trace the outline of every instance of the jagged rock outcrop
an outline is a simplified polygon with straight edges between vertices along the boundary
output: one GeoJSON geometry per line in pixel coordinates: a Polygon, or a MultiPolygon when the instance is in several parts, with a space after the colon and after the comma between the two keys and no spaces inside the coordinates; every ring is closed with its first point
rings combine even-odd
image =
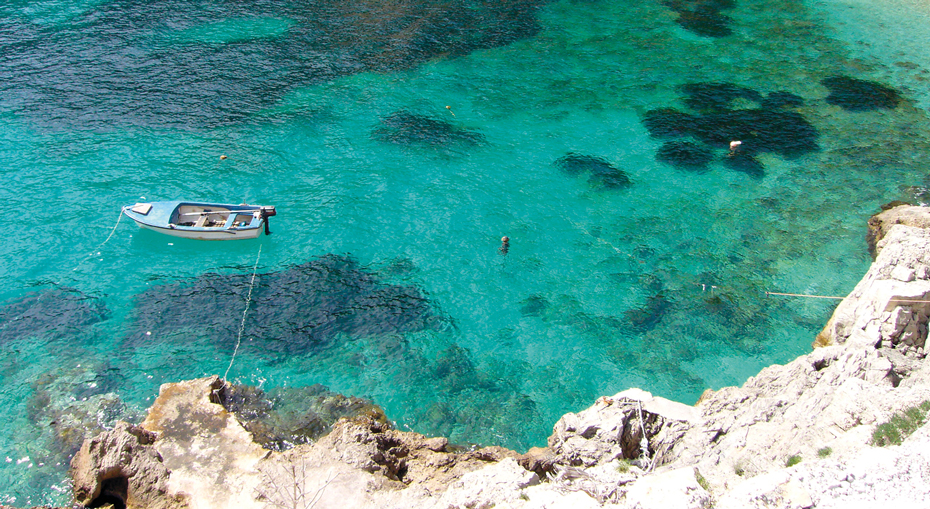
{"type": "Polygon", "coordinates": [[[930,244],[930,230],[902,225],[893,225],[878,245],[879,254],[866,275],[847,297],[839,305],[824,330],[818,335],[817,343],[821,345],[835,344],[858,345],[872,347],[897,347],[906,352],[913,350],[922,358],[927,335],[927,325],[930,314],[930,253],[927,249],[930,244]]]}
{"type": "Polygon", "coordinates": [[[181,509],[190,507],[185,496],[169,494],[168,484],[169,471],[163,463],[162,458],[152,445],[156,439],[156,435],[140,427],[120,421],[114,428],[85,441],[71,463],[74,499],[84,506],[95,507],[108,503],[118,507],[164,509],[181,509]]]}
{"type": "Polygon", "coordinates": [[[507,458],[517,458],[516,452],[500,447],[487,447],[471,451],[454,452],[449,450],[448,440],[442,437],[429,438],[417,433],[397,431],[388,424],[368,418],[339,421],[331,433],[316,443],[315,448],[327,451],[334,458],[367,472],[379,474],[389,479],[402,482],[406,486],[414,486],[432,491],[443,489],[467,473],[507,458]]]}
{"type": "Polygon", "coordinates": [[[617,459],[632,460],[642,458],[644,468],[650,467],[651,458],[670,447],[682,436],[698,415],[692,407],[661,398],[655,398],[650,393],[637,389],[630,389],[614,396],[601,398],[591,407],[577,414],[571,413],[564,415],[556,424],[548,441],[549,448],[556,456],[555,463],[564,465],[590,467],[607,463],[617,459]]]}
{"type": "Polygon", "coordinates": [[[383,410],[369,400],[338,394],[319,384],[307,387],[278,387],[267,391],[258,387],[236,384],[225,384],[215,393],[218,401],[227,410],[234,413],[237,419],[259,444],[266,449],[280,451],[298,444],[311,443],[330,432],[332,425],[343,417],[367,416],[381,422],[389,422],[383,410]]]}
{"type": "Polygon", "coordinates": [[[930,215],[926,207],[912,205],[901,202],[892,202],[882,207],[882,211],[869,219],[866,239],[870,254],[875,258],[879,249],[877,245],[894,225],[899,224],[925,229],[930,228],[930,215]]]}
{"type": "Polygon", "coordinates": [[[150,408],[148,414],[141,427],[155,434],[154,449],[160,453],[169,472],[168,485],[170,495],[186,495],[192,499],[192,507],[219,509],[233,507],[241,509],[258,508],[263,506],[253,500],[253,493],[260,482],[258,463],[268,452],[253,441],[251,436],[236,419],[234,415],[216,403],[216,393],[225,383],[218,377],[213,377],[162,385],[158,397],[150,408]]]}
{"type": "Polygon", "coordinates": [[[770,366],[740,387],[727,387],[705,398],[697,407],[701,414],[699,422],[685,433],[662,461],[677,465],[695,465],[704,476],[719,489],[785,464],[789,457],[816,458],[818,450],[829,446],[836,458],[857,451],[867,444],[875,425],[888,419],[897,410],[930,398],[930,385],[925,383],[895,388],[896,375],[891,362],[879,350],[834,346],[820,349],[783,366],[770,366]]]}
{"type": "Polygon", "coordinates": [[[502,507],[534,509],[615,507],[620,508],[797,508],[844,509],[856,501],[919,508],[930,495],[930,423],[901,446],[878,448],[869,446],[875,427],[904,409],[930,400],[930,367],[924,353],[930,316],[930,231],[899,223],[881,231],[875,263],[849,296],[840,303],[812,352],[784,365],[769,366],[742,386],[710,391],[693,407],[665,400],[635,388],[597,401],[592,407],[560,418],[545,448],[534,448],[522,455],[498,447],[456,452],[445,439],[397,431],[381,419],[360,417],[338,421],[328,435],[284,452],[262,450],[232,414],[216,402],[224,383],[216,377],[165,385],[141,428],[125,425],[85,442],[73,465],[76,498],[90,501],[116,491],[129,508],[166,507],[230,507],[245,508],[274,506],[328,508],[360,507],[448,509],[502,507]],[[135,483],[153,478],[147,492],[135,483]]]}

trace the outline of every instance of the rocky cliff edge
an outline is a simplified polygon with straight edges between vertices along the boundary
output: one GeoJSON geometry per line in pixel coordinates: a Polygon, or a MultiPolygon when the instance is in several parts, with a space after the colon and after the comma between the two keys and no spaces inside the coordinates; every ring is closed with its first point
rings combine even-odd
{"type": "Polygon", "coordinates": [[[873,446],[877,427],[930,400],[930,370],[924,357],[930,311],[930,229],[930,208],[897,206],[871,219],[869,239],[877,258],[864,278],[840,305],[816,340],[813,352],[787,364],[767,367],[743,385],[706,393],[694,407],[674,402],[635,388],[602,398],[582,412],[566,414],[555,425],[547,446],[522,454],[496,447],[461,452],[444,440],[396,430],[382,420],[366,416],[340,420],[324,438],[277,453],[260,448],[232,413],[217,402],[225,383],[216,377],[164,385],[144,422],[137,426],[123,423],[84,443],[72,462],[75,501],[90,507],[169,508],[344,508],[348,507],[421,508],[710,508],[851,508],[893,503],[897,509],[930,507],[930,427],[922,426],[899,445],[873,446]]]}

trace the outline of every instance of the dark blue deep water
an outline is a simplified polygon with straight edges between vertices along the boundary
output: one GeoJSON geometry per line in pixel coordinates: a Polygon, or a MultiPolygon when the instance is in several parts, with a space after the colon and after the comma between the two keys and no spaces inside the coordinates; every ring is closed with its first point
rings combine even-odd
{"type": "Polygon", "coordinates": [[[845,296],[870,265],[864,239],[866,219],[888,201],[926,201],[930,142],[928,6],[914,1],[594,0],[413,1],[11,0],[0,6],[0,198],[7,212],[0,273],[0,503],[27,505],[67,501],[66,463],[87,430],[141,417],[163,383],[213,374],[268,389],[319,385],[380,404],[399,428],[448,437],[460,444],[497,444],[521,450],[544,443],[557,417],[633,385],[690,404],[706,389],[739,384],[765,366],[804,354],[832,311],[833,301],[766,296],[766,291],[845,296]],[[125,203],[174,199],[271,204],[278,208],[270,236],[248,241],[213,243],[181,240],[142,230],[119,213],[125,203]]]}

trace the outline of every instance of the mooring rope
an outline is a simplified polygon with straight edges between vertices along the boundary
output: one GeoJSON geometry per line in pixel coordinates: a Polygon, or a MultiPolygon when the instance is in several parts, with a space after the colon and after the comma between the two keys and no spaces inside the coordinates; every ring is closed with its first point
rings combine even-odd
{"type": "MultiPolygon", "coordinates": [[[[833,296],[828,296],[805,294],[782,293],[776,292],[768,292],[767,290],[766,295],[787,296],[809,298],[832,299],[836,300],[857,299],[855,297],[845,296],[847,297],[833,296]]],[[[930,303],[930,300],[924,299],[905,299],[893,298],[888,300],[889,302],[902,303],[930,303]]]]}
{"type": "Polygon", "coordinates": [[[766,295],[787,296],[798,297],[815,298],[826,299],[843,300],[848,297],[834,296],[828,296],[805,294],[782,293],[776,292],[770,292],[766,291],[765,293],[766,295]]]}
{"type": "Polygon", "coordinates": [[[638,405],[638,415],[641,428],[642,437],[640,443],[641,453],[644,460],[650,462],[650,466],[652,461],[649,457],[649,442],[646,433],[642,411],[642,401],[637,401],[638,405]]]}
{"type": "Polygon", "coordinates": [[[241,339],[248,310],[250,306],[252,292],[256,275],[262,247],[262,245],[260,244],[254,265],[245,306],[239,328],[238,332],[237,341],[232,357],[223,378],[224,384],[227,380],[228,372],[230,371],[241,343],[241,339]]]}
{"type": "Polygon", "coordinates": [[[115,233],[120,223],[122,217],[124,213],[123,208],[121,210],[116,223],[111,230],[107,238],[100,244],[93,249],[92,252],[79,262],[78,263],[73,270],[77,270],[82,264],[92,257],[100,254],[99,251],[105,244],[107,244],[112,237],[115,233]]]}

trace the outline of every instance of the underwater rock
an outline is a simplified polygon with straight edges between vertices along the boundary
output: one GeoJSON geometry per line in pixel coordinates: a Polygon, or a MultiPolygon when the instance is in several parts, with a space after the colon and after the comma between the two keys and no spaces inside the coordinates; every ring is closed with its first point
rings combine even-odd
{"type": "Polygon", "coordinates": [[[54,435],[48,439],[58,445],[50,449],[56,450],[64,462],[78,450],[85,439],[113,426],[119,420],[131,420],[138,416],[128,408],[115,392],[119,382],[114,376],[114,370],[107,364],[88,360],[75,367],[63,367],[57,370],[45,373],[32,383],[32,393],[27,405],[29,418],[39,429],[50,430],[54,435]]]}
{"type": "MultiPolygon", "coordinates": [[[[339,334],[363,336],[424,330],[439,326],[442,320],[432,312],[428,301],[417,287],[385,284],[349,256],[327,255],[282,271],[256,275],[249,312],[243,326],[243,335],[258,340],[264,353],[274,355],[303,354],[325,346],[339,334]]],[[[237,337],[252,276],[245,274],[206,274],[192,280],[152,287],[137,297],[130,332],[123,344],[130,347],[153,343],[181,332],[195,331],[225,347],[232,348],[231,338],[237,337]]]]}
{"type": "Polygon", "coordinates": [[[100,299],[87,296],[77,290],[66,288],[56,288],[37,292],[31,292],[18,299],[9,302],[0,307],[0,343],[19,338],[42,336],[48,339],[67,339],[83,332],[93,324],[106,320],[110,314],[100,299]]]}
{"type": "Polygon", "coordinates": [[[329,432],[335,422],[342,418],[364,417],[386,423],[387,419],[380,407],[365,399],[343,396],[319,384],[301,388],[279,387],[266,391],[254,386],[226,384],[217,392],[219,402],[226,410],[234,413],[242,426],[251,433],[254,441],[266,449],[277,451],[285,450],[299,444],[312,443],[329,432]]]}
{"type": "Polygon", "coordinates": [[[62,128],[137,125],[207,127],[249,120],[254,113],[273,106],[295,88],[306,87],[365,72],[391,73],[415,67],[432,59],[464,56],[474,51],[504,46],[539,33],[538,9],[549,0],[503,0],[492,2],[450,0],[437,9],[434,4],[418,1],[327,0],[285,3],[250,0],[216,3],[211,9],[183,0],[166,0],[153,7],[137,2],[97,2],[80,18],[86,29],[62,34],[69,42],[50,52],[45,29],[26,18],[10,17],[5,28],[23,42],[6,48],[9,65],[31,71],[7,73],[6,78],[20,112],[36,124],[62,128]],[[111,41],[146,41],[144,54],[128,46],[114,47],[111,41]],[[285,30],[262,31],[263,20],[273,25],[284,23],[285,30]],[[244,33],[228,42],[222,35],[237,32],[244,33]],[[112,79],[123,75],[129,84],[112,79]],[[95,48],[110,48],[95,52],[82,49],[95,48]],[[250,24],[259,28],[249,35],[250,24]]]}
{"type": "Polygon", "coordinates": [[[679,14],[677,23],[687,30],[702,36],[719,38],[731,35],[733,30],[728,26],[733,20],[720,11],[733,8],[735,4],[733,0],[666,0],[663,4],[679,14]]]}
{"type": "Polygon", "coordinates": [[[755,156],[763,152],[772,152],[788,158],[819,150],[817,129],[799,113],[789,109],[803,104],[803,98],[789,92],[781,91],[771,93],[764,97],[757,91],[729,83],[693,83],[680,86],[685,103],[698,113],[692,114],[669,108],[662,108],[645,112],[641,121],[654,138],[691,137],[702,144],[686,141],[667,143],[659,149],[656,159],[683,169],[704,170],[712,157],[711,148],[718,150],[729,149],[731,141],[739,141],[738,149],[730,151],[722,160],[724,166],[757,178],[764,175],[764,167],[755,156]],[[730,109],[739,98],[759,105],[750,108],[730,109]]]}
{"type": "Polygon", "coordinates": [[[560,170],[569,175],[576,176],[586,172],[590,174],[589,181],[605,189],[619,189],[628,187],[633,184],[626,173],[616,168],[603,158],[593,156],[570,153],[558,159],[555,163],[560,170]]]}
{"type": "Polygon", "coordinates": [[[533,295],[521,301],[520,312],[523,316],[531,316],[538,317],[548,309],[550,305],[547,299],[540,295],[533,295]]]}
{"type": "Polygon", "coordinates": [[[465,389],[478,387],[482,381],[466,349],[456,345],[451,345],[440,353],[432,367],[434,377],[439,385],[450,393],[455,393],[465,389]]]}
{"type": "Polygon", "coordinates": [[[471,145],[477,145],[484,142],[484,136],[479,133],[453,125],[452,123],[405,111],[399,111],[381,119],[380,125],[374,130],[372,135],[377,140],[405,145],[416,144],[424,144],[434,146],[441,146],[456,143],[471,145]]]}
{"type": "Polygon", "coordinates": [[[625,317],[634,328],[639,331],[647,331],[656,327],[671,309],[672,305],[670,301],[661,294],[648,297],[645,305],[637,309],[629,310],[624,313],[625,317]]]}
{"type": "Polygon", "coordinates": [[[839,106],[848,111],[871,111],[879,109],[894,109],[902,100],[898,92],[890,88],[874,82],[857,79],[845,76],[833,76],[821,80],[822,84],[829,89],[830,93],[826,99],[829,104],[839,106]]]}
{"type": "Polygon", "coordinates": [[[787,108],[803,106],[804,102],[803,98],[795,94],[783,91],[769,93],[762,101],[760,105],[761,109],[767,110],[779,108],[787,108]]]}
{"type": "Polygon", "coordinates": [[[642,122],[649,132],[651,136],[658,138],[670,138],[686,136],[690,133],[690,126],[694,124],[694,116],[676,110],[671,108],[664,108],[648,111],[643,117],[642,122]]]}
{"type": "Polygon", "coordinates": [[[666,142],[657,152],[656,159],[661,162],[671,165],[678,169],[693,171],[704,171],[713,158],[710,150],[701,145],[692,142],[684,141],[666,142]]]}
{"type": "Polygon", "coordinates": [[[689,83],[679,87],[686,97],[684,102],[690,109],[701,112],[710,112],[728,110],[737,99],[743,99],[759,103],[764,99],[758,91],[729,83],[689,83]]]}
{"type": "Polygon", "coordinates": [[[750,152],[738,150],[728,154],[723,158],[722,162],[725,167],[741,172],[756,178],[761,178],[765,175],[764,167],[750,152]]]}
{"type": "Polygon", "coordinates": [[[414,273],[417,269],[417,268],[412,259],[405,257],[397,257],[387,263],[378,269],[379,274],[385,277],[399,277],[408,275],[414,273]]]}
{"type": "Polygon", "coordinates": [[[755,109],[747,109],[722,112],[696,117],[690,131],[692,135],[710,145],[727,147],[732,140],[742,141],[739,151],[760,152],[773,152],[786,157],[791,157],[818,150],[816,128],[797,112],[791,111],[755,109]]]}

